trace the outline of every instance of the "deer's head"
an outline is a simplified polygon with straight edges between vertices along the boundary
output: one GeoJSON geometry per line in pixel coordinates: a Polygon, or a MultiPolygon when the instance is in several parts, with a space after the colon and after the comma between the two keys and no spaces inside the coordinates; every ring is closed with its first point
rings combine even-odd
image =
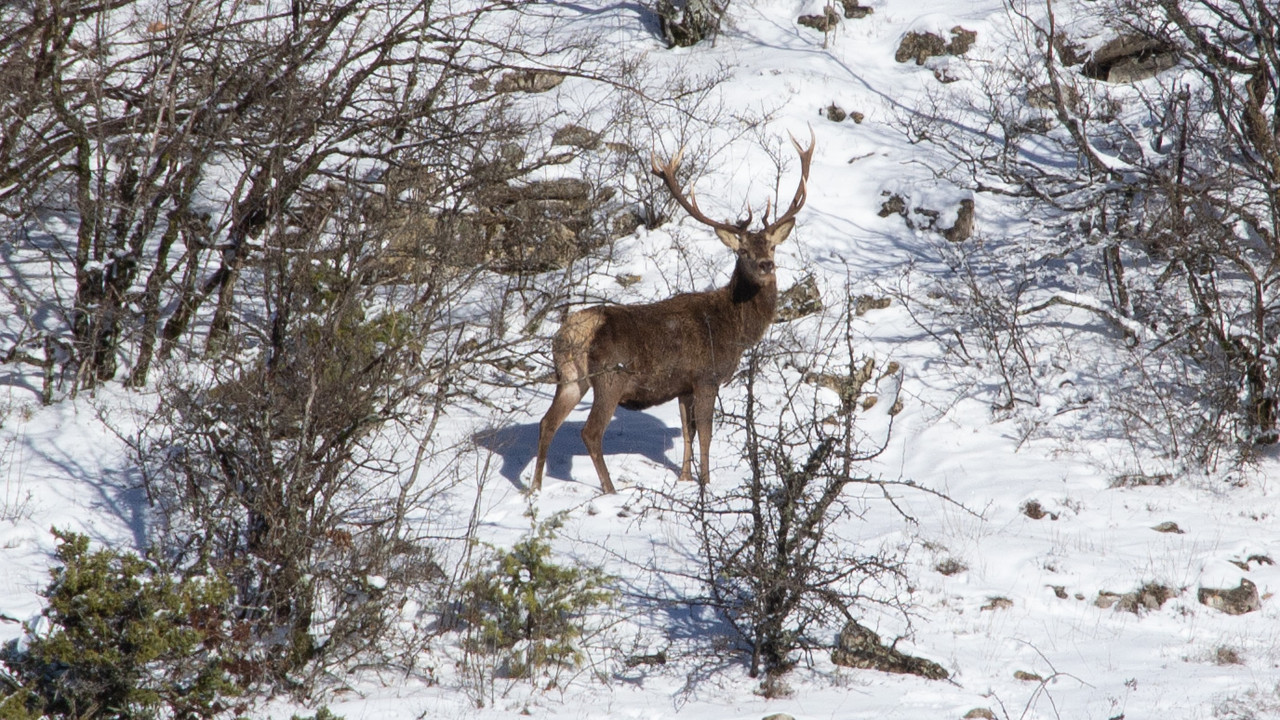
{"type": "Polygon", "coordinates": [[[751,281],[762,285],[775,282],[774,248],[788,237],[794,226],[796,215],[807,199],[807,182],[811,159],[816,143],[812,128],[809,148],[803,148],[792,135],[791,140],[801,159],[801,178],[794,197],[786,211],[769,221],[770,205],[767,201],[762,220],[765,226],[755,231],[750,229],[753,215],[749,207],[747,219],[735,224],[714,221],[707,217],[698,206],[692,188],[687,197],[675,177],[683,156],[683,148],[667,164],[659,164],[655,155],[651,154],[652,172],[663,179],[673,197],[692,218],[713,228],[718,238],[738,255],[738,267],[751,281]]]}

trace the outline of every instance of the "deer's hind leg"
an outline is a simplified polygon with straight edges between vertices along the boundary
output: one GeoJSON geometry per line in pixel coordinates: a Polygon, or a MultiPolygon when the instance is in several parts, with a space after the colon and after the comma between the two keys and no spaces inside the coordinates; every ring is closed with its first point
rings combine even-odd
{"type": "Polygon", "coordinates": [[[550,445],[556,433],[564,421],[584,395],[589,385],[586,378],[580,375],[572,379],[564,378],[559,380],[552,403],[541,421],[536,464],[530,490],[537,491],[541,489],[546,459],[550,445]]]}
{"type": "Polygon", "coordinates": [[[612,376],[598,377],[593,385],[593,394],[592,408],[582,431],[582,438],[595,467],[604,493],[611,494],[615,492],[603,455],[603,438],[605,430],[611,420],[622,395],[622,388],[612,376]]]}

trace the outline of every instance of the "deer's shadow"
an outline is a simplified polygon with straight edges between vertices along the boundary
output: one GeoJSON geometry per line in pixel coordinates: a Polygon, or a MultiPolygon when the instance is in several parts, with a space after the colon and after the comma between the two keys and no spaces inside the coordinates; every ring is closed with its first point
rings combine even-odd
{"type": "MultiPolygon", "coordinates": [[[[618,454],[638,454],[677,473],[680,468],[665,454],[673,448],[680,435],[680,428],[670,428],[657,418],[640,411],[631,411],[618,408],[604,435],[603,446],[605,457],[618,454]]],[[[520,476],[536,457],[540,429],[538,423],[528,423],[479,432],[473,438],[478,445],[502,457],[501,475],[518,487],[523,487],[520,476]]],[[[568,421],[561,426],[549,447],[545,473],[546,477],[570,481],[574,456],[589,456],[580,435],[586,421],[568,421]]],[[[579,481],[596,481],[593,470],[579,481]]]]}

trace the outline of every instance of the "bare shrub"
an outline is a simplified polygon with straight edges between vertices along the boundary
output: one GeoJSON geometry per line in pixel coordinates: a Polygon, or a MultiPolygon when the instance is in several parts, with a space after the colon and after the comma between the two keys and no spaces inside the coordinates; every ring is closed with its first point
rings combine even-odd
{"type": "Polygon", "coordinates": [[[499,92],[495,80],[515,63],[538,65],[542,53],[565,53],[561,68],[589,76],[596,66],[588,38],[559,39],[512,32],[505,43],[492,43],[485,31],[519,25],[524,6],[482,5],[459,15],[431,3],[295,3],[293,16],[274,14],[267,5],[229,5],[170,0],[148,8],[129,2],[74,6],[52,14],[22,3],[3,7],[0,123],[13,130],[0,143],[0,204],[21,272],[42,279],[34,284],[6,274],[0,284],[18,313],[5,320],[2,358],[39,365],[73,391],[126,373],[129,385],[146,386],[154,361],[227,350],[241,313],[258,311],[256,287],[272,254],[329,233],[334,197],[371,196],[369,220],[395,232],[421,264],[471,245],[482,264],[511,252],[508,224],[528,220],[516,250],[536,249],[565,223],[540,220],[538,204],[512,212],[482,203],[493,186],[526,187],[529,174],[575,156],[539,146],[541,119],[520,99],[499,92]]]}
{"type": "Polygon", "coordinates": [[[150,499],[157,512],[159,546],[177,567],[194,574],[213,571],[230,579],[236,592],[237,620],[253,640],[256,676],[268,686],[306,690],[319,678],[354,661],[413,663],[403,648],[384,641],[406,596],[443,578],[418,524],[409,521],[439,488],[418,481],[411,460],[394,452],[409,413],[427,410],[423,450],[431,443],[435,420],[451,392],[443,356],[463,357],[454,346],[436,339],[428,352],[423,342],[435,303],[427,302],[408,310],[374,309],[372,288],[358,283],[359,273],[342,272],[342,263],[305,253],[281,262],[271,280],[273,314],[260,325],[241,328],[261,343],[258,355],[210,366],[201,378],[169,377],[154,422],[133,443],[150,499]]]}
{"type": "Polygon", "coordinates": [[[1014,3],[1017,39],[1028,60],[1003,62],[979,75],[982,91],[940,99],[934,111],[903,119],[908,132],[945,150],[953,162],[945,176],[977,192],[1018,198],[1040,229],[1028,228],[1031,239],[985,237],[963,249],[939,251],[953,273],[928,289],[936,302],[917,296],[918,306],[952,304],[952,320],[930,327],[960,327],[963,339],[950,342],[972,366],[994,368],[1002,397],[994,402],[1040,429],[1079,417],[1075,428],[1105,435],[1105,424],[1169,466],[1202,469],[1249,460],[1258,447],[1276,442],[1280,379],[1275,371],[1277,256],[1280,214],[1273,189],[1280,178],[1276,147],[1277,18],[1247,2],[1145,2],[1118,0],[1099,10],[1111,32],[1176,50],[1183,62],[1133,87],[1092,79],[1054,15],[1055,5],[1014,3]],[[973,134],[945,118],[968,112],[987,121],[973,134]],[[1101,351],[1086,359],[1071,357],[1087,334],[1101,351]],[[1086,362],[1097,367],[1081,378],[1071,367],[1086,362]]]}
{"type": "Polygon", "coordinates": [[[748,353],[739,393],[723,395],[721,420],[742,445],[746,478],[741,482],[717,482],[704,486],[695,500],[665,499],[694,519],[703,564],[701,578],[708,595],[701,601],[718,610],[735,632],[749,658],[750,675],[763,676],[761,693],[786,693],[780,678],[796,664],[798,651],[831,647],[839,629],[867,613],[888,610],[904,619],[909,615],[901,548],[862,548],[848,540],[862,516],[883,503],[894,509],[895,486],[914,487],[911,483],[878,479],[860,468],[883,451],[898,410],[899,368],[891,362],[880,370],[875,361],[857,354],[852,326],[855,298],[848,297],[837,325],[823,329],[819,318],[808,318],[785,326],[789,331],[801,324],[806,337],[816,329],[821,341],[767,342],[748,353]],[[823,352],[799,351],[799,347],[821,347],[823,352]]]}

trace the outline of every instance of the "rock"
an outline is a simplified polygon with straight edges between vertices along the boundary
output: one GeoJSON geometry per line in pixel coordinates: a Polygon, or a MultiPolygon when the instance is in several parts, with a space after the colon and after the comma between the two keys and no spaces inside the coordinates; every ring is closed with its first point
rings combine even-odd
{"type": "MultiPolygon", "coordinates": [[[[839,396],[841,404],[840,415],[844,415],[854,410],[865,385],[874,375],[875,363],[873,359],[869,358],[863,362],[862,366],[849,375],[838,375],[820,372],[808,372],[803,375],[803,382],[824,387],[834,392],[839,396]]],[[[863,410],[867,409],[875,404],[875,397],[867,397],[863,403],[863,410]]]]}
{"type": "Polygon", "coordinates": [[[972,234],[974,222],[974,203],[972,199],[963,199],[957,214],[956,223],[950,228],[943,231],[944,238],[950,242],[958,243],[968,239],[972,234]]]}
{"type": "Polygon", "coordinates": [[[979,707],[975,707],[967,712],[963,717],[964,720],[997,720],[997,717],[991,709],[979,707]]]}
{"type": "Polygon", "coordinates": [[[840,21],[840,17],[831,6],[827,6],[824,10],[824,14],[820,15],[808,15],[800,16],[797,20],[798,24],[826,33],[837,27],[840,21]]]}
{"type": "Polygon", "coordinates": [[[572,211],[581,212],[589,209],[592,202],[592,186],[588,181],[576,178],[562,178],[551,180],[537,180],[520,185],[497,185],[486,188],[476,194],[478,202],[486,207],[509,206],[524,202],[557,202],[566,204],[572,211]]]}
{"type": "Polygon", "coordinates": [[[1228,561],[1245,571],[1252,570],[1251,565],[1255,563],[1260,566],[1265,565],[1274,565],[1275,563],[1270,557],[1265,555],[1254,554],[1249,556],[1244,560],[1236,560],[1232,559],[1228,561]]]}
{"type": "Polygon", "coordinates": [[[784,713],[776,713],[765,716],[761,720],[795,720],[794,716],[784,713]]]}
{"type": "Polygon", "coordinates": [[[1044,510],[1041,504],[1035,500],[1029,500],[1020,507],[1022,513],[1033,520],[1039,520],[1048,517],[1052,520],[1057,520],[1059,516],[1055,513],[1044,510]]]}
{"type": "Polygon", "coordinates": [[[1214,663],[1220,666],[1244,664],[1244,660],[1239,651],[1233,648],[1223,646],[1218,648],[1215,653],[1214,663]]]}
{"type": "Polygon", "coordinates": [[[882,206],[878,214],[881,218],[894,214],[906,216],[906,204],[904,199],[901,195],[895,194],[891,194],[887,200],[882,203],[882,206]]]}
{"type": "Polygon", "coordinates": [[[1008,598],[998,596],[988,597],[988,603],[980,608],[981,611],[989,611],[1003,609],[1007,609],[1014,606],[1014,602],[1008,598]]]}
{"type": "Polygon", "coordinates": [[[941,37],[929,32],[909,32],[903,38],[895,54],[895,61],[901,63],[914,59],[917,65],[922,65],[930,57],[939,56],[945,53],[946,41],[941,37]]]}
{"type": "Polygon", "coordinates": [[[512,93],[516,92],[537,93],[546,92],[556,87],[563,82],[565,76],[557,72],[529,69],[531,70],[515,70],[504,73],[495,86],[495,91],[499,93],[512,93]]]}
{"type": "Polygon", "coordinates": [[[1165,486],[1171,484],[1174,477],[1170,474],[1132,474],[1117,476],[1109,483],[1109,489],[1154,486],[1165,486]]]}
{"type": "Polygon", "coordinates": [[[567,146],[576,147],[587,150],[593,150],[599,147],[601,143],[601,134],[580,126],[571,124],[556,130],[552,137],[552,146],[567,146]]]}
{"type": "Polygon", "coordinates": [[[816,280],[813,275],[808,275],[790,288],[780,293],[776,315],[776,322],[790,322],[819,312],[824,308],[816,280]]]}
{"type": "Polygon", "coordinates": [[[668,658],[665,651],[660,651],[656,653],[628,656],[624,661],[625,668],[633,668],[641,666],[663,666],[667,664],[668,658]]]}
{"type": "Polygon", "coordinates": [[[1135,34],[1125,34],[1117,37],[1095,50],[1084,64],[1082,72],[1089,77],[1114,83],[1133,82],[1151,77],[1176,65],[1179,57],[1175,48],[1157,39],[1135,34]]]}
{"type": "Polygon", "coordinates": [[[1121,595],[1114,608],[1118,611],[1124,611],[1138,614],[1140,610],[1158,610],[1169,599],[1179,594],[1174,590],[1166,586],[1155,583],[1147,583],[1135,591],[1121,595]]]}
{"type": "Polygon", "coordinates": [[[1065,66],[1072,66],[1077,65],[1083,62],[1087,59],[1087,52],[1082,45],[1071,40],[1065,34],[1059,34],[1054,35],[1053,45],[1058,55],[1060,62],[1065,66]]]}
{"type": "Polygon", "coordinates": [[[631,234],[644,224],[644,219],[640,213],[635,210],[627,207],[611,218],[609,223],[610,235],[614,239],[627,236],[631,234]]]}
{"type": "Polygon", "coordinates": [[[912,674],[931,679],[948,679],[949,673],[935,662],[907,655],[891,647],[887,647],[882,644],[877,634],[853,621],[849,621],[838,636],[837,646],[832,652],[832,662],[838,665],[862,669],[871,669],[900,674],[912,674]]]}
{"type": "Polygon", "coordinates": [[[977,33],[956,25],[950,31],[952,38],[949,42],[940,36],[929,32],[909,32],[903,38],[895,54],[895,61],[901,63],[914,59],[917,65],[923,65],[928,58],[945,55],[963,55],[970,49],[976,40],[977,33]]]}
{"type": "Polygon", "coordinates": [[[1169,521],[1165,521],[1154,526],[1150,529],[1163,533],[1184,534],[1184,531],[1178,526],[1176,522],[1169,521]]]}
{"type": "MultiPolygon", "coordinates": [[[[1051,85],[1044,84],[1032,87],[1028,90],[1027,103],[1032,107],[1043,110],[1053,110],[1058,102],[1051,85]]],[[[1060,84],[1059,89],[1062,95],[1063,101],[1067,108],[1077,110],[1080,106],[1080,93],[1074,86],[1067,84],[1060,84]]]]}
{"type": "Polygon", "coordinates": [[[1261,606],[1261,601],[1255,584],[1249,580],[1242,578],[1238,587],[1229,589],[1199,588],[1197,596],[1200,603],[1230,615],[1240,615],[1259,610],[1261,606]]]}
{"type": "Polygon", "coordinates": [[[1142,610],[1158,610],[1169,599],[1178,595],[1181,591],[1156,583],[1147,583],[1136,590],[1123,594],[1107,591],[1100,591],[1094,603],[1097,607],[1105,609],[1114,607],[1118,611],[1123,611],[1137,614],[1142,610]]]}
{"type": "Polygon", "coordinates": [[[960,80],[957,76],[951,74],[948,68],[944,67],[939,67],[934,69],[933,73],[935,78],[942,84],[949,84],[960,80]]]}
{"type": "Polygon", "coordinates": [[[947,54],[958,56],[966,54],[976,41],[977,32],[963,28],[962,26],[955,26],[950,30],[952,38],[946,47],[947,54]]]}
{"type": "Polygon", "coordinates": [[[833,103],[823,110],[823,112],[827,119],[837,123],[845,120],[849,116],[844,110],[834,103],[833,103]]]}
{"type": "Polygon", "coordinates": [[[875,297],[861,293],[855,300],[855,315],[861,317],[871,310],[877,310],[886,308],[890,306],[892,302],[891,298],[887,297],[875,297]]]}
{"type": "Polygon", "coordinates": [[[843,14],[846,19],[861,19],[866,17],[874,12],[873,8],[860,6],[857,0],[841,0],[841,4],[843,9],[843,14]]]}
{"type": "Polygon", "coordinates": [[[661,33],[669,48],[692,46],[704,39],[715,35],[718,31],[722,11],[712,0],[688,0],[683,3],[683,9],[678,10],[672,0],[659,0],[656,7],[661,33]]]}

